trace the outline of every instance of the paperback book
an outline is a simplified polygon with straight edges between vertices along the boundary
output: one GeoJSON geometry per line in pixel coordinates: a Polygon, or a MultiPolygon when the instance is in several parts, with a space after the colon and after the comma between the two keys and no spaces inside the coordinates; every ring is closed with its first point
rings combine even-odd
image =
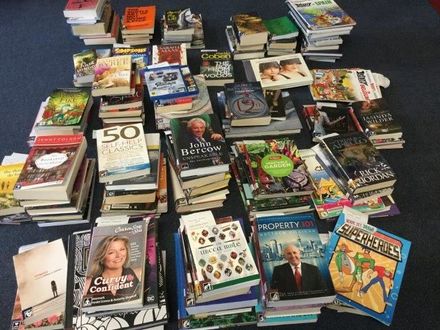
{"type": "Polygon", "coordinates": [[[187,61],[186,46],[185,44],[167,44],[163,45],[152,45],[152,65],[156,64],[166,62],[170,65],[187,65],[187,61]]]}
{"type": "Polygon", "coordinates": [[[226,83],[232,83],[234,80],[234,75],[232,55],[229,51],[211,50],[202,50],[200,53],[201,62],[200,69],[200,73],[203,75],[208,86],[222,86],[226,83]]]}
{"type": "Polygon", "coordinates": [[[101,58],[97,60],[95,67],[95,77],[92,86],[92,94],[94,97],[106,95],[127,95],[131,93],[130,89],[131,83],[131,55],[125,55],[123,56],[114,56],[106,58],[101,58]]]}

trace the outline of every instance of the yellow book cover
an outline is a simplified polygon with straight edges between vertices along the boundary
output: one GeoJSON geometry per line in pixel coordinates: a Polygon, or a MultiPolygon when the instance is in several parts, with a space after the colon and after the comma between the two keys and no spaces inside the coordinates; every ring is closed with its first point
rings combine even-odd
{"type": "Polygon", "coordinates": [[[0,215],[10,214],[14,213],[13,209],[17,208],[17,207],[21,209],[18,202],[13,195],[13,189],[18,178],[22,170],[24,163],[19,163],[15,164],[4,165],[0,166],[0,215]]]}

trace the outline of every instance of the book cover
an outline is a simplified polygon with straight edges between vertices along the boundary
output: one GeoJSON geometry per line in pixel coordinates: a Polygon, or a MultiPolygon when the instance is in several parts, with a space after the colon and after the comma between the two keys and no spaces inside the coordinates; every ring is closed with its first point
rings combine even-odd
{"type": "Polygon", "coordinates": [[[73,88],[69,89],[56,89],[50,94],[48,103],[45,108],[42,118],[37,124],[37,126],[60,126],[79,125],[82,119],[87,107],[91,105],[92,100],[89,92],[81,89],[73,88]]]}
{"type": "Polygon", "coordinates": [[[155,4],[150,6],[144,6],[126,7],[124,11],[123,22],[123,26],[128,29],[138,29],[142,28],[151,29],[154,31],[155,18],[156,14],[156,8],[155,4]]]}
{"type": "Polygon", "coordinates": [[[162,45],[152,45],[152,65],[157,64],[162,62],[166,62],[170,65],[187,65],[187,61],[186,46],[185,44],[166,44],[162,45]]]}
{"type": "Polygon", "coordinates": [[[139,221],[133,223],[116,225],[102,226],[95,227],[92,234],[90,246],[90,253],[87,265],[86,281],[84,287],[82,301],[83,311],[94,311],[133,307],[139,307],[143,305],[145,266],[146,236],[146,221],[139,221]]]}
{"type": "Polygon", "coordinates": [[[152,60],[152,53],[151,46],[147,45],[148,46],[130,47],[116,47],[112,48],[112,55],[115,56],[131,55],[132,63],[136,63],[136,66],[140,73],[142,77],[148,65],[150,65],[152,60]]]}
{"type": "Polygon", "coordinates": [[[24,323],[28,325],[51,315],[64,313],[66,290],[67,264],[67,260],[62,239],[59,239],[18,254],[13,257],[14,266],[20,298],[24,323]]]}
{"type": "Polygon", "coordinates": [[[25,163],[19,163],[15,164],[1,165],[0,168],[0,216],[7,215],[24,212],[24,208],[20,206],[20,203],[14,198],[13,191],[15,185],[19,177],[25,163]]]}
{"type": "Polygon", "coordinates": [[[149,174],[151,169],[147,146],[142,124],[141,123],[123,126],[117,126],[98,130],[96,135],[97,141],[98,164],[99,178],[100,182],[107,182],[119,179],[129,178],[149,174]]]}
{"type": "Polygon", "coordinates": [[[94,72],[95,64],[97,60],[97,56],[95,50],[89,49],[83,51],[79,53],[73,54],[74,72],[76,79],[89,76],[94,76],[94,72]]]}
{"type": "Polygon", "coordinates": [[[391,324],[405,270],[406,263],[408,258],[411,245],[409,241],[386,231],[375,227],[367,223],[367,216],[351,209],[345,208],[343,213],[339,217],[329,241],[326,254],[328,262],[328,266],[338,299],[346,304],[362,311],[387,325],[391,324]]]}
{"type": "Polygon", "coordinates": [[[310,195],[313,191],[313,185],[306,167],[294,140],[286,137],[282,138],[266,140],[244,140],[245,153],[247,168],[251,181],[253,194],[255,199],[260,199],[276,197],[283,197],[295,195],[310,195]]]}
{"type": "Polygon", "coordinates": [[[98,6],[102,1],[103,0],[68,0],[65,7],[65,10],[81,10],[96,9],[98,6]]]}
{"type": "Polygon", "coordinates": [[[352,26],[357,23],[333,0],[312,0],[308,1],[304,0],[300,1],[288,0],[288,4],[299,14],[303,22],[312,30],[317,30],[335,27],[352,26]]]}
{"type": "Polygon", "coordinates": [[[298,27],[292,21],[288,16],[284,16],[271,19],[264,19],[263,22],[270,35],[271,40],[275,40],[281,37],[284,38],[290,38],[298,36],[299,32],[298,27]]]}
{"type": "Polygon", "coordinates": [[[209,115],[205,114],[203,115],[180,118],[175,118],[171,119],[170,123],[173,141],[174,153],[176,158],[176,162],[181,172],[186,171],[188,174],[192,169],[195,173],[205,167],[214,167],[219,166],[222,168],[230,163],[228,149],[221,131],[220,125],[217,118],[213,114],[209,115]]]}
{"type": "Polygon", "coordinates": [[[366,135],[360,132],[347,133],[349,134],[324,137],[321,144],[329,157],[330,161],[334,163],[336,169],[346,183],[351,193],[359,193],[371,190],[385,188],[393,185],[396,180],[396,176],[390,165],[382,155],[373,145],[366,135]]]}
{"type": "Polygon", "coordinates": [[[126,55],[124,56],[115,56],[97,59],[95,66],[95,77],[92,86],[92,96],[113,95],[119,95],[130,94],[131,72],[131,56],[126,55]]]}
{"type": "Polygon", "coordinates": [[[261,258],[267,288],[266,295],[269,308],[278,305],[291,306],[297,304],[303,305],[317,303],[322,304],[333,300],[335,294],[324,254],[324,248],[320,240],[316,220],[312,213],[279,216],[257,217],[256,224],[259,246],[259,254],[261,258]]]}
{"type": "Polygon", "coordinates": [[[263,23],[262,18],[256,13],[241,13],[232,16],[231,19],[234,29],[236,33],[236,36],[241,44],[243,44],[246,37],[257,34],[263,33],[266,37],[266,41],[262,42],[265,43],[267,40],[267,29],[263,23]]]}
{"type": "Polygon", "coordinates": [[[225,96],[227,108],[230,114],[231,126],[240,125],[246,125],[250,126],[255,125],[266,125],[270,123],[270,110],[263,92],[260,82],[243,82],[241,83],[228,83],[224,85],[225,91],[225,96]]]}
{"type": "Polygon", "coordinates": [[[164,26],[167,33],[175,31],[180,32],[186,32],[190,34],[194,31],[192,26],[190,25],[188,20],[192,15],[190,8],[183,9],[170,9],[165,11],[164,18],[164,26]]]}
{"type": "Polygon", "coordinates": [[[232,82],[234,79],[233,62],[231,52],[227,51],[209,50],[201,50],[200,55],[201,61],[200,72],[208,83],[218,80],[232,82]]]}

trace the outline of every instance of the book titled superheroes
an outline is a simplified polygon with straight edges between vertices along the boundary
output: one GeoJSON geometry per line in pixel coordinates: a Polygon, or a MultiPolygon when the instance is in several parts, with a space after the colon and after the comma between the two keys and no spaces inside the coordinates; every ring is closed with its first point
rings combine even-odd
{"type": "Polygon", "coordinates": [[[391,324],[399,293],[411,244],[410,241],[375,227],[367,223],[367,216],[349,208],[344,208],[343,212],[339,217],[332,235],[329,241],[326,253],[330,274],[338,299],[344,303],[356,308],[387,325],[391,324]]]}

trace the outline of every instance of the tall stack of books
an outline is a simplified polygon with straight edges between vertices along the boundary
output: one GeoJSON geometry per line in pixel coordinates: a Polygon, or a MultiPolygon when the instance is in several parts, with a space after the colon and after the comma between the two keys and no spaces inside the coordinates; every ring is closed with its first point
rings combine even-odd
{"type": "Polygon", "coordinates": [[[97,226],[93,228],[93,233],[89,230],[73,233],[69,239],[69,260],[67,290],[69,294],[66,303],[66,311],[65,328],[86,328],[92,326],[104,328],[113,323],[123,324],[127,327],[144,329],[166,323],[168,319],[168,312],[166,304],[166,291],[164,267],[164,263],[157,239],[158,225],[156,220],[150,216],[129,217],[125,216],[96,219],[97,226]]]}
{"type": "Polygon", "coordinates": [[[199,13],[192,13],[190,8],[180,9],[174,9],[166,10],[161,19],[162,44],[184,43],[188,48],[201,49],[205,47],[202,15],[199,13]]]}
{"type": "Polygon", "coordinates": [[[325,250],[319,236],[316,221],[312,213],[270,216],[258,216],[253,224],[253,230],[255,246],[257,253],[257,264],[261,273],[259,325],[280,325],[316,322],[321,308],[335,299],[335,293],[328,269],[327,261],[324,255],[325,250]]]}
{"type": "Polygon", "coordinates": [[[230,50],[233,54],[235,60],[239,60],[255,58],[261,58],[265,56],[266,49],[266,45],[268,41],[269,33],[261,17],[254,13],[240,13],[233,15],[230,19],[231,25],[228,25],[225,30],[228,43],[230,50]]]}
{"type": "Polygon", "coordinates": [[[296,213],[306,212],[312,209],[311,195],[314,191],[314,186],[308,170],[302,159],[296,144],[292,138],[282,137],[265,140],[246,140],[234,142],[233,149],[235,158],[232,167],[233,173],[237,181],[242,199],[248,212],[251,217],[262,215],[296,213]]]}
{"type": "Polygon", "coordinates": [[[211,211],[205,211],[182,216],[180,230],[174,234],[177,286],[178,320],[180,328],[200,328],[208,326],[234,327],[240,325],[255,324],[257,320],[254,307],[257,301],[257,287],[260,277],[255,261],[253,248],[248,243],[242,225],[242,221],[227,217],[215,219],[211,211]]]}
{"type": "Polygon", "coordinates": [[[335,62],[338,58],[342,57],[342,53],[338,52],[339,48],[343,41],[341,36],[348,35],[357,23],[333,0],[322,1],[318,0],[287,0],[286,3],[289,8],[289,14],[295,21],[302,33],[301,47],[301,51],[304,57],[310,60],[329,62],[335,62]]]}
{"type": "Polygon", "coordinates": [[[67,23],[71,25],[72,34],[83,40],[85,45],[104,45],[116,43],[120,37],[120,19],[118,14],[111,7],[110,1],[104,0],[81,1],[73,0],[68,0],[63,12],[65,17],[67,18],[67,23]]]}
{"type": "Polygon", "coordinates": [[[299,33],[298,27],[296,25],[288,16],[282,16],[277,18],[269,19],[264,19],[263,23],[266,27],[269,33],[269,42],[268,42],[266,55],[271,56],[288,55],[286,54],[296,53],[297,41],[297,37],[299,33]]]}
{"type": "Polygon", "coordinates": [[[121,31],[123,43],[129,45],[142,45],[149,44],[151,39],[153,38],[154,33],[156,10],[156,6],[154,5],[147,6],[127,7],[126,6],[122,20],[122,27],[121,31]]]}
{"type": "Polygon", "coordinates": [[[171,178],[174,195],[175,210],[179,213],[186,213],[206,209],[221,207],[229,192],[228,185],[230,177],[229,170],[230,159],[226,144],[217,118],[212,114],[205,114],[201,115],[170,119],[171,131],[165,132],[169,155],[171,178]]]}
{"type": "Polygon", "coordinates": [[[88,222],[91,208],[95,167],[95,160],[85,158],[87,143],[85,137],[81,134],[67,135],[37,136],[34,145],[31,149],[20,174],[15,184],[13,192],[15,198],[26,211],[29,216],[40,225],[61,225],[88,222]]]}

